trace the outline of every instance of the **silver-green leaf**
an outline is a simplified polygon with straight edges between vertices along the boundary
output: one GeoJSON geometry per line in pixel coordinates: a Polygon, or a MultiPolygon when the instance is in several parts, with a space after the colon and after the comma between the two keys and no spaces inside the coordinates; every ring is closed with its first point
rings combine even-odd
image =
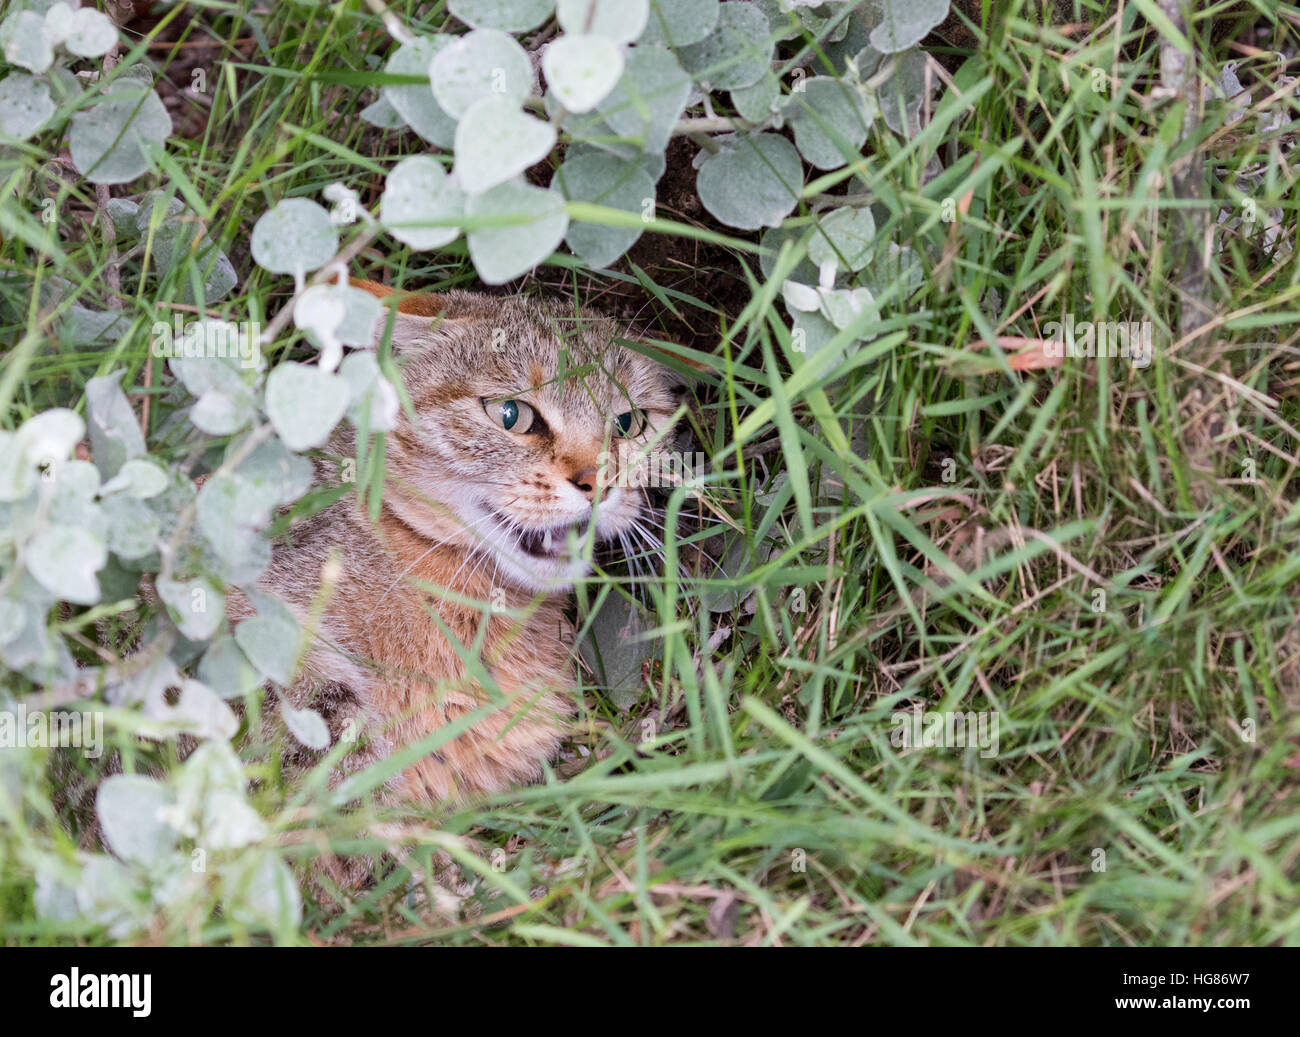
{"type": "Polygon", "coordinates": [[[388,175],[381,200],[380,217],[384,225],[395,238],[416,250],[427,250],[441,247],[453,241],[461,232],[457,224],[464,212],[464,194],[456,183],[450,179],[439,161],[431,156],[419,155],[403,159],[388,175]]]}
{"type": "Polygon", "coordinates": [[[251,239],[252,257],[262,268],[274,273],[289,274],[310,272],[328,263],[338,249],[338,234],[327,210],[316,202],[303,198],[290,198],[280,202],[260,217],[254,227],[251,239]]]}
{"type": "Polygon", "coordinates": [[[603,36],[578,34],[564,36],[550,44],[543,55],[542,64],[549,88],[569,112],[582,113],[590,111],[612,91],[622,74],[624,66],[622,51],[617,43],[603,36]]]}
{"type": "Polygon", "coordinates": [[[291,450],[301,450],[323,446],[347,408],[350,393],[346,382],[337,375],[328,373],[317,367],[286,361],[276,367],[266,379],[266,411],[277,433],[291,450]]]}
{"type": "Polygon", "coordinates": [[[757,82],[769,71],[773,48],[768,22],[760,9],[752,4],[730,0],[721,4],[719,20],[713,31],[700,42],[681,48],[678,52],[682,65],[697,81],[706,83],[713,89],[730,90],[749,86],[757,82]]]}
{"type": "MultiPolygon", "coordinates": [[[[381,96],[419,136],[441,148],[450,148],[454,140],[456,121],[441,108],[432,92],[431,82],[405,85],[385,85],[381,91],[381,96]]],[[[403,44],[390,58],[385,68],[386,73],[392,75],[430,77],[432,61],[439,51],[455,42],[457,37],[443,33],[429,37],[420,37],[403,44]]]]}
{"type": "Polygon", "coordinates": [[[619,136],[638,141],[646,153],[661,154],[670,141],[672,130],[682,114],[691,91],[691,80],[670,51],[656,47],[636,47],[627,57],[623,76],[608,96],[599,104],[598,109],[611,129],[619,136]]]}
{"type": "Polygon", "coordinates": [[[531,92],[533,76],[531,63],[522,47],[506,33],[492,29],[476,30],[440,49],[433,58],[430,68],[433,93],[442,109],[453,118],[462,119],[475,103],[488,96],[511,101],[517,107],[531,92]]]}
{"type": "Polygon", "coordinates": [[[48,85],[33,76],[15,71],[0,81],[0,138],[10,138],[21,141],[31,137],[45,125],[56,110],[56,106],[51,98],[48,85]]]}
{"type": "Polygon", "coordinates": [[[918,43],[947,17],[951,0],[875,0],[881,21],[870,33],[870,42],[877,51],[888,54],[904,51],[918,43]]]}
{"type": "Polygon", "coordinates": [[[481,279],[487,284],[502,284],[525,273],[548,256],[562,241],[568,226],[568,217],[564,199],[559,193],[520,183],[508,183],[468,199],[467,212],[471,218],[482,218],[486,224],[468,233],[469,252],[481,279]]]}
{"type": "Polygon", "coordinates": [[[716,28],[720,15],[720,3],[716,0],[652,0],[645,30],[639,40],[641,44],[662,43],[674,48],[701,42],[716,28]]]}
{"type": "Polygon", "coordinates": [[[151,148],[164,142],[173,130],[171,118],[155,92],[135,79],[124,78],[116,82],[96,105],[73,115],[69,135],[69,150],[74,166],[91,182],[101,184],[125,183],[139,177],[152,167],[151,148]]]}
{"type": "Polygon", "coordinates": [[[281,707],[281,713],[288,729],[295,739],[308,748],[318,751],[328,750],[330,743],[330,735],[325,721],[317,711],[310,709],[296,709],[284,702],[281,707]]]}
{"type": "Polygon", "coordinates": [[[40,584],[60,599],[79,604],[95,604],[101,595],[96,573],[107,563],[108,557],[105,542],[88,530],[64,525],[50,524],[36,534],[26,548],[26,562],[29,572],[40,584]]]}
{"type": "MultiPolygon", "coordinates": [[[[582,201],[639,214],[653,211],[656,185],[639,165],[600,151],[583,151],[568,156],[556,173],[555,184],[570,201],[582,201]]],[[[610,265],[627,251],[642,234],[640,227],[609,226],[592,222],[578,221],[570,224],[566,238],[568,246],[594,268],[610,265]]]]}
{"type": "Polygon", "coordinates": [[[552,125],[527,115],[510,98],[492,95],[477,101],[462,120],[456,132],[455,176],[462,190],[472,198],[505,183],[549,154],[556,141],[556,131],[552,125]]]}
{"type": "Polygon", "coordinates": [[[697,189],[702,203],[715,218],[733,227],[750,230],[777,225],[795,208],[802,185],[803,168],[794,146],[783,137],[769,132],[735,138],[727,142],[719,153],[711,155],[702,162],[697,178],[697,189]]]}
{"type": "Polygon", "coordinates": [[[790,95],[786,113],[793,127],[796,145],[805,159],[817,169],[828,170],[842,167],[859,152],[867,137],[873,112],[857,89],[849,81],[827,76],[817,76],[802,81],[800,89],[790,95]]]}
{"type": "Polygon", "coordinates": [[[449,0],[448,6],[452,14],[475,29],[487,28],[512,32],[523,32],[534,28],[546,20],[555,9],[555,0],[449,0]]]}
{"type": "Polygon", "coordinates": [[[646,27],[649,14],[649,0],[557,0],[557,19],[566,34],[592,34],[602,36],[619,43],[629,43],[639,39],[646,27]]]}

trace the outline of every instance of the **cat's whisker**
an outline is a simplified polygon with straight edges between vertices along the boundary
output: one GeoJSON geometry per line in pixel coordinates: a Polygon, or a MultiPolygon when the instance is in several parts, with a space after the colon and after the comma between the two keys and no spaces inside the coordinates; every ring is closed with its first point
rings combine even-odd
{"type": "MultiPolygon", "coordinates": [[[[663,541],[644,527],[637,519],[633,519],[631,524],[633,529],[647,544],[651,550],[657,554],[661,554],[665,545],[663,541]]],[[[677,564],[677,569],[680,576],[687,577],[691,575],[688,568],[678,559],[677,564]]]]}
{"type": "MultiPolygon", "coordinates": [[[[493,549],[489,538],[492,534],[502,532],[508,521],[505,517],[490,512],[483,517],[494,519],[496,524],[490,532],[468,551],[460,566],[448,581],[447,586],[449,590],[458,591],[462,588],[458,583],[458,578],[468,562],[481,552],[489,552],[493,549]]],[[[468,576],[463,584],[467,585],[470,581],[468,576]]]]}
{"type": "Polygon", "coordinates": [[[639,588],[640,582],[639,568],[636,561],[635,554],[630,544],[625,531],[619,530],[618,537],[623,548],[624,556],[628,564],[629,572],[633,580],[634,586],[639,588]]]}

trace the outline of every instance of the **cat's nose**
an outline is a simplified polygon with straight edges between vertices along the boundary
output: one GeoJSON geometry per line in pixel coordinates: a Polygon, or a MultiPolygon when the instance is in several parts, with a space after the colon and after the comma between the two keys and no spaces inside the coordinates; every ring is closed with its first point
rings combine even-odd
{"type": "Polygon", "coordinates": [[[570,482],[590,500],[594,500],[597,486],[598,472],[596,468],[586,468],[570,476],[570,482]]]}

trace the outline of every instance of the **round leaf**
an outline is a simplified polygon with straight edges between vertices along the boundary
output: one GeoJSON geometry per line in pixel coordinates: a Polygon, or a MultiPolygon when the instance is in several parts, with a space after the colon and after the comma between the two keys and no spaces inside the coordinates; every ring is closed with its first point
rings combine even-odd
{"type": "Polygon", "coordinates": [[[801,90],[791,94],[786,111],[794,130],[795,142],[800,152],[809,163],[819,169],[828,170],[842,167],[859,152],[868,135],[870,115],[862,97],[849,82],[826,76],[818,76],[803,81],[801,90]]]}
{"type": "Polygon", "coordinates": [[[265,821],[245,800],[241,790],[216,789],[211,791],[204,812],[204,825],[200,838],[205,845],[214,849],[237,849],[257,842],[264,838],[268,830],[265,821]]]}
{"type": "Polygon", "coordinates": [[[101,781],[96,797],[96,812],[105,841],[111,850],[124,861],[146,865],[159,863],[173,850],[178,834],[161,819],[160,813],[172,800],[165,786],[155,779],[141,775],[114,774],[101,781]]]}
{"type": "Polygon", "coordinates": [[[904,51],[918,43],[946,18],[949,12],[950,0],[877,0],[880,21],[870,34],[870,42],[877,51],[887,54],[904,51]]]}
{"type": "Polygon", "coordinates": [[[782,283],[782,296],[787,308],[793,311],[809,312],[819,310],[821,306],[821,297],[816,287],[799,282],[793,279],[788,279],[782,283]]]}
{"type": "Polygon", "coordinates": [[[325,208],[310,199],[292,198],[281,201],[260,217],[254,227],[251,240],[252,255],[257,264],[270,272],[285,274],[304,273],[321,267],[333,257],[338,247],[338,233],[325,208]]]}
{"type": "MultiPolygon", "coordinates": [[[[238,477],[253,492],[263,496],[269,508],[293,503],[310,488],[313,477],[312,463],[307,459],[292,453],[279,439],[273,437],[260,442],[236,469],[238,477]]],[[[230,453],[236,452],[242,444],[232,443],[229,449],[230,453]]]]}
{"type": "Polygon", "coordinates": [[[53,51],[41,16],[31,11],[19,10],[9,15],[0,25],[0,49],[5,61],[35,73],[41,73],[47,70],[53,62],[53,51]]]}
{"type": "Polygon", "coordinates": [[[368,347],[373,344],[378,324],[383,315],[383,307],[379,300],[370,293],[346,284],[333,285],[334,290],[342,300],[344,307],[343,319],[336,330],[337,337],[345,345],[356,347],[368,347]]]}
{"type": "MultiPolygon", "coordinates": [[[[655,197],[655,184],[640,166],[607,153],[592,151],[569,156],[556,172],[555,184],[569,200],[587,202],[635,213],[645,213],[647,201],[652,208],[655,197]]],[[[566,238],[567,245],[593,267],[607,266],[624,254],[641,235],[642,229],[611,226],[579,221],[570,224],[566,238]]]]}
{"type": "Polygon", "coordinates": [[[389,173],[381,200],[380,217],[385,226],[395,238],[416,250],[436,249],[449,243],[459,235],[459,227],[446,221],[458,221],[464,213],[464,194],[447,175],[441,163],[429,156],[418,155],[404,159],[389,173]]]}
{"type": "Polygon", "coordinates": [[[30,137],[41,129],[56,110],[47,85],[33,76],[15,72],[0,80],[0,137],[6,137],[21,141],[30,137]]]}
{"type": "Polygon", "coordinates": [[[555,8],[555,0],[450,0],[448,5],[452,14],[475,29],[486,28],[515,32],[523,32],[534,28],[546,20],[555,8]]]}
{"type": "Polygon", "coordinates": [[[234,635],[237,644],[257,670],[266,678],[283,685],[290,684],[297,663],[298,649],[301,638],[301,629],[293,616],[281,602],[274,598],[263,595],[258,603],[258,615],[240,622],[235,628],[234,635]]]}
{"type": "Polygon", "coordinates": [[[468,215],[497,223],[471,231],[468,236],[469,252],[481,279],[487,284],[502,284],[525,273],[548,256],[563,240],[569,222],[564,200],[560,193],[520,183],[508,183],[470,198],[467,207],[468,215]]]}
{"type": "Polygon", "coordinates": [[[862,315],[875,310],[873,295],[865,286],[851,289],[818,289],[822,299],[821,312],[838,329],[845,329],[862,315]]]}
{"type": "Polygon", "coordinates": [[[708,83],[711,88],[730,90],[749,86],[757,82],[769,71],[773,48],[767,19],[757,6],[735,0],[721,3],[718,25],[705,39],[677,51],[683,66],[698,81],[708,83]]]}
{"type": "Polygon", "coordinates": [[[174,706],[168,706],[164,700],[160,706],[157,702],[146,705],[146,714],[170,723],[181,725],[183,731],[200,738],[229,739],[238,731],[239,722],[228,705],[210,689],[197,680],[184,679],[180,686],[180,697],[174,706]]]}
{"type": "Polygon", "coordinates": [[[350,395],[345,381],[316,367],[286,361],[276,367],[266,379],[266,411],[276,431],[291,450],[301,450],[323,446],[346,410],[350,395]]]}
{"type": "Polygon", "coordinates": [[[875,233],[874,219],[869,208],[845,206],[834,211],[821,219],[809,242],[808,250],[810,259],[818,266],[833,260],[842,268],[852,271],[860,270],[870,261],[875,233]]]}
{"type": "Polygon", "coordinates": [[[548,155],[557,140],[554,126],[524,114],[511,99],[501,96],[488,96],[475,103],[457,128],[455,150],[455,176],[462,189],[472,197],[504,183],[548,155]]]}
{"type": "Polygon", "coordinates": [[[308,748],[318,751],[329,749],[330,737],[326,723],[319,713],[311,709],[294,709],[285,702],[281,707],[281,712],[288,729],[295,739],[308,748]]]}
{"type": "Polygon", "coordinates": [[[627,56],[624,74],[613,90],[598,106],[610,128],[619,136],[640,141],[642,149],[649,153],[662,153],[669,143],[673,127],[682,114],[691,91],[691,80],[670,51],[656,47],[637,47],[627,56]]]}
{"type": "Polygon", "coordinates": [[[713,216],[732,227],[749,230],[778,225],[795,207],[802,184],[802,165],[794,146],[783,137],[769,133],[736,138],[719,153],[708,157],[701,165],[697,178],[697,189],[702,203],[713,216]]]}
{"type": "Polygon", "coordinates": [[[165,471],[152,461],[145,459],[131,459],[125,463],[114,478],[104,485],[102,492],[106,494],[123,491],[138,499],[147,499],[158,495],[166,490],[170,482],[165,471]]]}
{"type": "Polygon", "coordinates": [[[156,582],[157,591],[167,608],[169,616],[183,635],[192,641],[206,641],[217,631],[224,617],[225,597],[219,588],[203,578],[188,582],[159,578],[156,582]]]}
{"type": "Polygon", "coordinates": [[[321,351],[332,354],[332,359],[321,358],[320,365],[327,370],[334,370],[341,359],[341,344],[335,334],[345,315],[345,304],[329,284],[312,285],[302,293],[294,307],[293,316],[295,326],[304,331],[321,351]]]}
{"type": "Polygon", "coordinates": [[[66,459],[85,433],[85,422],[74,412],[64,408],[55,408],[36,415],[24,422],[17,434],[17,441],[29,464],[40,465],[66,459]]]}
{"type": "Polygon", "coordinates": [[[462,119],[473,104],[487,96],[511,101],[516,108],[531,92],[533,77],[531,64],[525,51],[512,37],[496,29],[476,30],[440,49],[434,57],[429,69],[434,95],[442,109],[453,118],[462,119]]]}
{"type": "Polygon", "coordinates": [[[221,436],[233,434],[248,424],[255,416],[255,398],[247,386],[240,385],[231,392],[220,390],[210,390],[203,393],[189,412],[189,418],[196,427],[210,435],[221,436]]]}
{"type": "Polygon", "coordinates": [[[557,0],[557,19],[566,33],[599,35],[617,42],[628,43],[635,41],[646,28],[649,14],[649,0],[557,0]]]}
{"type": "Polygon", "coordinates": [[[774,73],[769,72],[750,86],[731,91],[732,104],[741,118],[756,123],[766,121],[778,109],[781,98],[779,81],[774,73]]]}
{"type": "Polygon", "coordinates": [[[792,332],[792,344],[794,352],[805,358],[812,356],[827,346],[837,334],[837,329],[819,310],[813,311],[796,311],[791,314],[793,327],[792,332]]]}
{"type": "MultiPolygon", "coordinates": [[[[385,85],[380,95],[419,136],[441,148],[452,147],[457,122],[441,108],[433,94],[430,82],[406,85],[385,85]]],[[[392,75],[430,77],[432,61],[438,52],[456,41],[455,36],[441,34],[430,37],[420,37],[403,44],[391,57],[385,67],[385,73],[392,75]]]]}
{"type": "MultiPolygon", "coordinates": [[[[46,8],[44,22],[45,34],[52,44],[56,46],[62,44],[73,30],[76,20],[76,12],[72,6],[64,0],[59,0],[46,8]]],[[[75,4],[79,0],[71,0],[75,4]]]]}
{"type": "Polygon", "coordinates": [[[69,149],[74,166],[91,182],[101,184],[125,183],[150,170],[149,145],[163,143],[172,131],[172,121],[156,92],[131,80],[121,80],[98,104],[73,116],[69,136],[69,149]]]}
{"type": "Polygon", "coordinates": [[[703,41],[717,26],[720,15],[720,5],[718,0],[652,0],[645,30],[639,42],[643,44],[662,43],[672,47],[680,47],[703,41]]]}
{"type": "MultiPolygon", "coordinates": [[[[779,252],[786,241],[796,244],[803,238],[807,228],[801,227],[778,226],[763,233],[760,243],[764,251],[760,256],[760,267],[765,277],[770,278],[774,273],[779,252]]],[[[815,283],[818,279],[818,269],[805,257],[786,275],[790,278],[808,283],[815,283]]]]}
{"type": "Polygon", "coordinates": [[[549,87],[568,111],[578,113],[588,112],[609,94],[623,73],[624,60],[618,44],[602,36],[590,35],[569,35],[554,41],[543,54],[542,65],[549,87]]]}
{"type": "Polygon", "coordinates": [[[251,665],[232,637],[222,637],[212,643],[199,663],[199,678],[223,698],[241,697],[255,690],[262,682],[262,678],[251,665]]]}
{"type": "Polygon", "coordinates": [[[117,41],[117,30],[113,22],[104,14],[92,8],[78,8],[73,13],[67,27],[64,45],[70,53],[84,57],[97,57],[109,51],[117,41]]]}
{"type": "Polygon", "coordinates": [[[95,604],[100,598],[100,589],[96,574],[108,561],[107,551],[103,541],[86,530],[64,525],[49,525],[38,533],[26,547],[27,568],[36,580],[58,598],[79,604],[95,604]]]}
{"type": "Polygon", "coordinates": [[[340,366],[339,373],[348,383],[351,398],[348,413],[354,424],[360,426],[363,420],[371,431],[390,431],[395,427],[400,408],[400,402],[395,389],[382,374],[373,353],[369,351],[359,351],[348,356],[340,366]]]}
{"type": "Polygon", "coordinates": [[[129,495],[115,495],[107,498],[102,505],[107,531],[106,541],[108,549],[120,558],[128,560],[144,558],[157,548],[161,534],[161,525],[155,513],[141,501],[129,495]]]}

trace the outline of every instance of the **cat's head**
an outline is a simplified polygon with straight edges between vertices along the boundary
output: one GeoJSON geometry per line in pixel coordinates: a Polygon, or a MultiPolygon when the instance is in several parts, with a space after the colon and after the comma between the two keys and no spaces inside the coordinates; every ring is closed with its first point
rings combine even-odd
{"type": "Polygon", "coordinates": [[[530,592],[563,590],[587,572],[592,547],[631,532],[646,503],[644,491],[626,477],[626,465],[652,443],[671,450],[670,426],[686,392],[682,377],[626,344],[625,331],[609,319],[526,300],[452,292],[421,297],[415,313],[396,313],[392,337],[415,418],[403,412],[390,439],[387,499],[400,518],[430,539],[464,547],[481,557],[492,579],[530,592]]]}

